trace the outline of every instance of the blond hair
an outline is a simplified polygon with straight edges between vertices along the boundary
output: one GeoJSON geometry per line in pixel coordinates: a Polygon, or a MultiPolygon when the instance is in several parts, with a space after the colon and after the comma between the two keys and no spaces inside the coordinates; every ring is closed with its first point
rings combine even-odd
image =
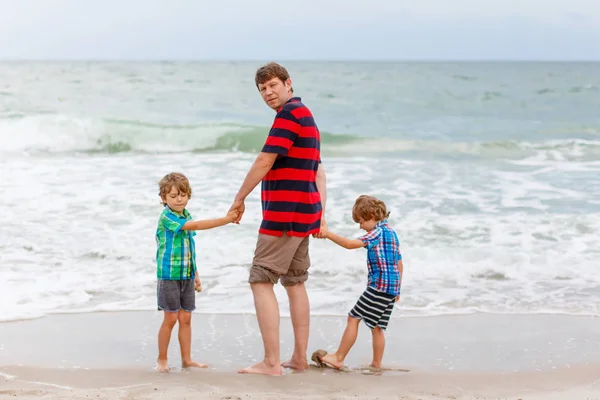
{"type": "Polygon", "coordinates": [[[166,196],[172,189],[174,186],[181,193],[186,193],[190,199],[191,198],[192,192],[191,186],[189,180],[181,173],[176,172],[172,172],[163,177],[159,182],[159,195],[161,199],[162,204],[166,206],[166,196]]]}
{"type": "Polygon", "coordinates": [[[383,220],[389,217],[389,213],[384,202],[372,196],[362,195],[356,199],[352,212],[353,221],[358,223],[360,220],[367,221],[373,219],[378,222],[383,220]]]}

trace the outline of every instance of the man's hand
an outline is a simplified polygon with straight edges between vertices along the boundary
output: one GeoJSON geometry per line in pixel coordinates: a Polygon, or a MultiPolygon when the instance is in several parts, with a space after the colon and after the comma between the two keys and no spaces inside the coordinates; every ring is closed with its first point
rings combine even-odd
{"type": "Polygon", "coordinates": [[[399,302],[400,300],[400,295],[397,295],[395,299],[395,302],[399,302]]]}
{"type": "Polygon", "coordinates": [[[230,223],[236,222],[240,213],[239,212],[236,208],[235,210],[231,209],[233,210],[229,210],[226,216],[225,215],[226,220],[230,223]]]}
{"type": "Polygon", "coordinates": [[[321,224],[320,231],[317,233],[313,234],[313,237],[321,239],[326,239],[328,230],[327,228],[327,224],[324,218],[321,219],[321,224]]]}
{"type": "Polygon", "coordinates": [[[245,205],[244,200],[235,199],[233,203],[229,210],[229,212],[237,212],[238,214],[236,218],[233,222],[237,224],[241,221],[243,214],[245,210],[245,205]]]}

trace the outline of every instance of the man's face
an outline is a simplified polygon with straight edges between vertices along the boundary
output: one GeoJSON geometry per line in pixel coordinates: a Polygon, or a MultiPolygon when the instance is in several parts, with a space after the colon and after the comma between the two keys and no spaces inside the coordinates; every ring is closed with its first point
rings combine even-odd
{"type": "Polygon", "coordinates": [[[292,97],[291,86],[291,79],[288,79],[284,82],[275,77],[258,86],[259,91],[266,104],[272,109],[276,111],[280,108],[292,97]]]}

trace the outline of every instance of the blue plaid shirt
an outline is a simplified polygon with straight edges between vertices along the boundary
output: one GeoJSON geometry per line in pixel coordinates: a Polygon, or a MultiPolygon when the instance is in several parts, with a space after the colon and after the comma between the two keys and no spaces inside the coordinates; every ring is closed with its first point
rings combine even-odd
{"type": "Polygon", "coordinates": [[[368,286],[385,293],[396,296],[400,294],[400,290],[401,280],[397,264],[402,258],[399,245],[399,240],[397,234],[389,225],[386,219],[376,224],[375,228],[363,236],[359,238],[366,246],[367,251],[368,279],[368,286]]]}

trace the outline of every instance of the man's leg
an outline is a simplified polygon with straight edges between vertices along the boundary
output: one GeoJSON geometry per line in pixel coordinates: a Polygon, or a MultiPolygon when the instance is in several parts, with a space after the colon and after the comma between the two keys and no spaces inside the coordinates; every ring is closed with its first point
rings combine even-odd
{"type": "Polygon", "coordinates": [[[280,363],[280,346],[279,337],[280,321],[279,306],[274,292],[273,287],[279,280],[281,276],[287,273],[298,245],[298,239],[286,235],[278,236],[259,234],[252,266],[250,271],[249,282],[253,293],[255,308],[264,346],[264,360],[256,365],[243,369],[240,373],[253,373],[273,375],[281,375],[282,371],[280,363]]]}
{"type": "Polygon", "coordinates": [[[294,334],[294,351],[290,360],[282,364],[283,367],[299,370],[304,370],[308,369],[308,365],[306,357],[309,336],[310,324],[310,306],[308,297],[304,283],[299,283],[291,286],[285,286],[289,300],[291,318],[294,334]]]}
{"type": "Polygon", "coordinates": [[[299,370],[304,370],[308,369],[308,365],[306,355],[309,337],[310,323],[310,306],[305,284],[308,278],[308,270],[310,266],[309,249],[309,238],[290,238],[297,245],[288,271],[285,275],[281,277],[281,282],[286,289],[289,300],[291,318],[294,334],[294,350],[290,360],[282,364],[283,367],[299,370]]]}
{"type": "Polygon", "coordinates": [[[264,347],[264,360],[250,367],[240,370],[239,373],[278,375],[282,375],[282,369],[280,363],[280,350],[279,335],[280,319],[278,303],[273,288],[273,283],[250,283],[253,294],[257,318],[263,341],[264,347]]]}

